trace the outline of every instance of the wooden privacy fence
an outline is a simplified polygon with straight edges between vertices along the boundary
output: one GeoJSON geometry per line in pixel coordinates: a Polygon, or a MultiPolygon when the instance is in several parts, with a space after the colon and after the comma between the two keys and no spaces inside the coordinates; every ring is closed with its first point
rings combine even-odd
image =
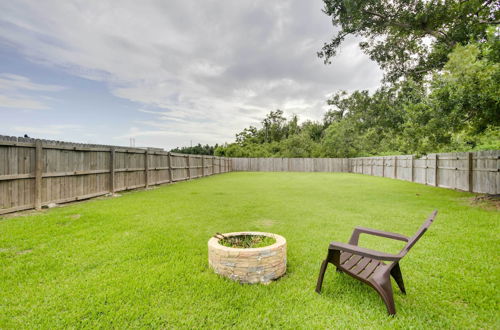
{"type": "Polygon", "coordinates": [[[149,186],[196,178],[231,171],[231,160],[227,158],[209,156],[177,154],[154,148],[132,148],[112,146],[77,144],[64,142],[0,136],[0,214],[41,207],[50,203],[64,203],[137,188],[148,188],[149,186]]]}
{"type": "Polygon", "coordinates": [[[232,158],[234,171],[267,171],[271,172],[276,171],[315,172],[348,172],[349,164],[348,165],[349,159],[345,158],[232,158]]]}
{"type": "Polygon", "coordinates": [[[309,172],[350,172],[392,178],[441,187],[480,193],[500,194],[500,150],[474,152],[433,154],[418,158],[411,156],[398,156],[347,158],[228,158],[209,156],[177,154],[154,148],[132,148],[113,146],[93,145],[0,136],[0,214],[41,207],[50,203],[61,203],[79,200],[122,191],[195,178],[232,171],[286,171],[309,172]]]}
{"type": "Polygon", "coordinates": [[[392,178],[440,187],[480,193],[500,194],[500,150],[487,151],[431,154],[418,159],[411,155],[375,157],[347,158],[232,158],[232,171],[286,171],[309,172],[347,172],[392,178]]]}

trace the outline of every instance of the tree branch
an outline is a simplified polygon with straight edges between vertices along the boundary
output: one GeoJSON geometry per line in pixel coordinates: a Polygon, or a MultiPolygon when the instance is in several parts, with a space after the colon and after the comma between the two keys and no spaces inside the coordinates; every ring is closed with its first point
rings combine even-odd
{"type": "MultiPolygon", "coordinates": [[[[374,12],[367,10],[363,10],[364,13],[374,16],[378,17],[387,22],[390,22],[390,19],[386,16],[376,12],[374,12]]],[[[410,29],[411,27],[411,25],[394,21],[387,25],[392,25],[390,24],[400,27],[410,29]]]]}
{"type": "MultiPolygon", "coordinates": [[[[391,25],[411,30],[414,27],[409,24],[403,23],[397,21],[393,21],[386,16],[379,13],[368,10],[363,10],[364,13],[374,16],[378,17],[385,21],[386,25],[391,25]]],[[[448,35],[445,32],[437,30],[432,30],[426,27],[420,29],[427,34],[439,39],[441,37],[442,37],[447,40],[449,39],[448,35]]]]}

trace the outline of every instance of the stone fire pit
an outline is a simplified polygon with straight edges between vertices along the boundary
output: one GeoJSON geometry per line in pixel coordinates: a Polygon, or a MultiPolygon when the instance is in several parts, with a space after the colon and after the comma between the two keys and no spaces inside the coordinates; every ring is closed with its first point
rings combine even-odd
{"type": "Polygon", "coordinates": [[[236,248],[224,246],[220,244],[221,238],[213,237],[208,241],[208,251],[209,265],[216,273],[242,283],[267,283],[282,276],[286,271],[286,241],[284,237],[276,234],[261,232],[235,232],[223,234],[226,237],[253,235],[272,237],[277,241],[273,244],[268,246],[255,248],[236,248]]]}

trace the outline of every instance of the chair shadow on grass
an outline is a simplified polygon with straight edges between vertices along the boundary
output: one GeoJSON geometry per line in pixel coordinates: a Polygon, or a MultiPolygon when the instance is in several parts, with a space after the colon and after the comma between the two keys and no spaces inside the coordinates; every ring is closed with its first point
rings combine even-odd
{"type": "MultiPolygon", "coordinates": [[[[345,274],[334,271],[332,271],[330,275],[325,277],[321,295],[316,295],[333,303],[341,303],[350,308],[358,309],[358,312],[363,313],[370,309],[377,313],[386,314],[386,308],[380,296],[369,286],[345,274]],[[379,309],[373,309],[375,307],[379,307],[379,309]]],[[[406,295],[395,289],[394,293],[394,297],[406,297],[406,295]]],[[[399,309],[404,310],[404,306],[400,305],[399,309]]],[[[396,285],[392,278],[393,285],[396,285]]]]}

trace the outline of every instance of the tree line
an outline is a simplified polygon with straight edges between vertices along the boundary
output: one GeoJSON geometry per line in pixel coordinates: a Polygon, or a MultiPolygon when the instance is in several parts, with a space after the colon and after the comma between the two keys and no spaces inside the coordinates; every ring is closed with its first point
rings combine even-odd
{"type": "Polygon", "coordinates": [[[215,146],[211,146],[207,144],[203,146],[199,142],[197,145],[188,147],[177,147],[170,150],[171,152],[185,154],[206,155],[214,155],[216,149],[220,147],[217,143],[215,146]]]}

